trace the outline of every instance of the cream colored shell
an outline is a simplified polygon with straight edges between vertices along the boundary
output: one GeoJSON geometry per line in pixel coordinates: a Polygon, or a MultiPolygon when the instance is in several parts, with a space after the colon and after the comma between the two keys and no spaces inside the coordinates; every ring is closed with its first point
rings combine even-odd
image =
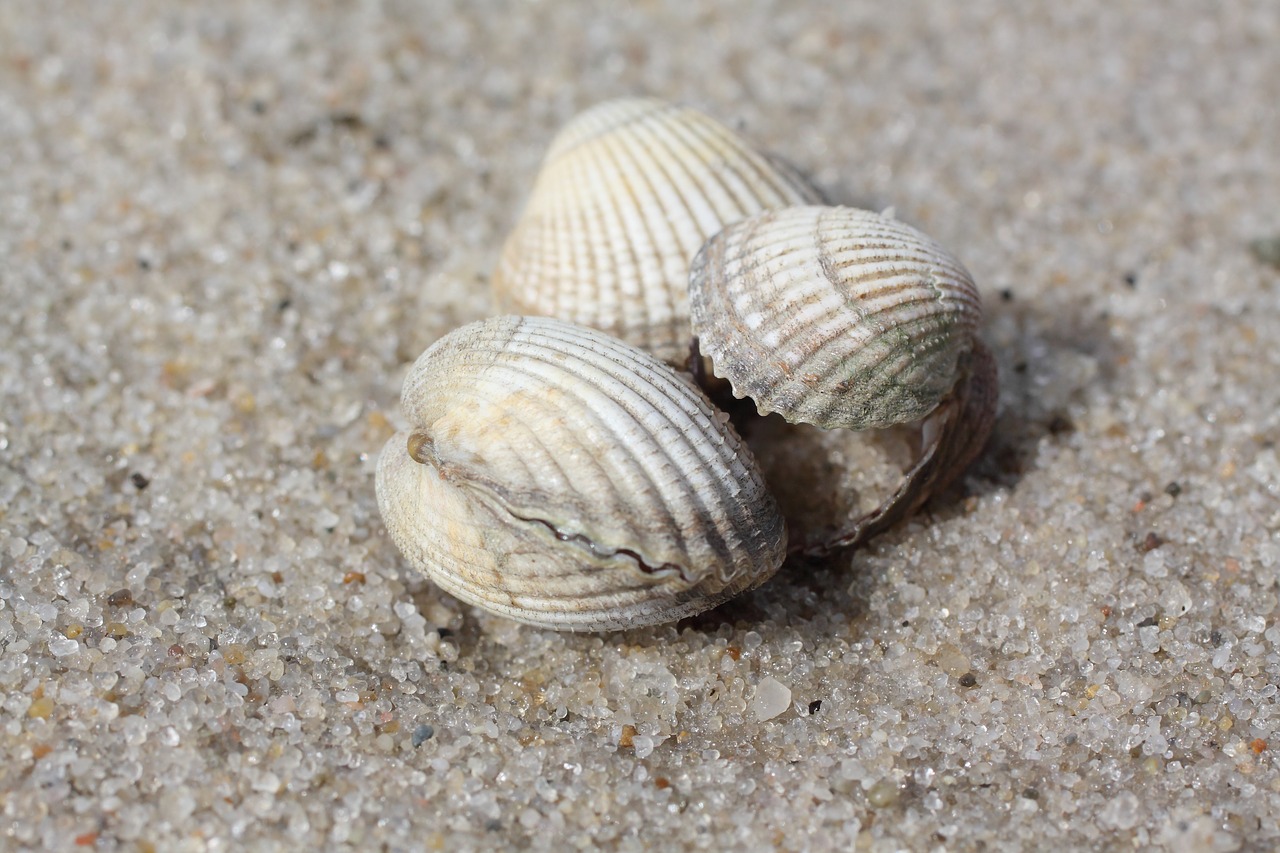
{"type": "Polygon", "coordinates": [[[981,315],[978,293],[967,271],[951,254],[921,232],[889,217],[851,208],[809,206],[764,212],[730,226],[708,241],[692,264],[690,290],[693,324],[702,354],[711,358],[715,374],[731,382],[735,396],[752,398],[761,413],[777,412],[788,420],[830,428],[867,429],[914,421],[930,413],[957,382],[959,361],[970,349],[981,315]]]}
{"type": "Polygon", "coordinates": [[[785,557],[785,526],[753,458],[726,421],[699,391],[652,357],[594,330],[549,318],[507,316],[470,324],[441,339],[417,360],[404,382],[402,406],[411,427],[386,443],[377,468],[377,498],[387,529],[406,558],[442,588],[466,601],[517,621],[558,629],[605,630],[671,621],[709,608],[770,578],[785,557]]]}
{"type": "Polygon", "coordinates": [[[603,103],[574,118],[553,141],[522,216],[504,245],[492,282],[498,310],[557,317],[601,329],[676,365],[687,357],[691,336],[687,299],[689,263],[705,240],[728,224],[765,209],[819,201],[818,193],[791,169],[761,153],[728,128],[697,111],[650,98],[628,98],[603,103]]]}

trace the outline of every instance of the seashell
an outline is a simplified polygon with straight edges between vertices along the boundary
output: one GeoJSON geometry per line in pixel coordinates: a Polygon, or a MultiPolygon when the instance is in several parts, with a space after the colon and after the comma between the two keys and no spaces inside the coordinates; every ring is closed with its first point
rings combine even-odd
{"type": "Polygon", "coordinates": [[[705,240],[730,223],[766,209],[821,201],[817,192],[793,170],[757,150],[731,130],[699,112],[651,98],[628,98],[603,103],[574,118],[553,141],[522,216],[504,245],[492,281],[496,304],[504,312],[553,316],[600,329],[672,363],[682,363],[689,351],[688,264],[705,240]]]}
{"type": "Polygon", "coordinates": [[[406,558],[446,591],[474,605],[531,625],[570,630],[607,630],[671,621],[705,610],[771,577],[787,551],[785,526],[752,456],[720,412],[691,384],[651,356],[595,330],[545,317],[492,318],[457,329],[429,348],[410,369],[403,387],[402,408],[412,427],[388,440],[377,466],[377,495],[386,528],[406,558]]]}
{"type": "Polygon", "coordinates": [[[885,498],[875,509],[849,521],[836,531],[818,538],[794,543],[793,549],[814,556],[823,556],[841,549],[854,548],[910,517],[932,497],[943,490],[972,464],[988,441],[994,425],[998,398],[998,372],[995,358],[980,338],[974,337],[972,350],[962,357],[958,379],[952,390],[921,424],[921,450],[893,493],[885,498]]]}
{"type": "Polygon", "coordinates": [[[708,241],[692,262],[690,284],[691,317],[701,354],[710,357],[715,375],[730,381],[735,397],[751,397],[761,413],[777,412],[788,420],[830,428],[869,429],[917,420],[929,414],[957,383],[959,363],[968,351],[982,315],[977,290],[967,270],[943,248],[918,230],[885,216],[852,208],[807,206],[764,212],[729,226],[708,241]]]}

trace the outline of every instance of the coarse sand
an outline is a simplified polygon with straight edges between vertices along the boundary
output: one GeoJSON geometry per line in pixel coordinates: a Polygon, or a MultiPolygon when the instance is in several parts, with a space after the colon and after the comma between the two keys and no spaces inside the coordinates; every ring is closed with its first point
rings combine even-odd
{"type": "MultiPolygon", "coordinates": [[[[6,3],[0,24],[0,845],[12,850],[1003,850],[1044,849],[1271,850],[1280,844],[1280,300],[1273,238],[1280,234],[1280,9],[1276,2],[702,2],[189,2],[6,3]],[[578,111],[609,97],[642,93],[697,106],[781,155],[838,202],[893,211],[955,252],[979,282],[1003,387],[994,439],[969,476],[912,521],[840,560],[790,562],[774,580],[734,603],[675,625],[599,636],[529,629],[462,605],[415,574],[395,550],[378,517],[372,478],[379,447],[400,423],[398,388],[408,364],[439,335],[490,312],[487,278],[554,132],[578,111]]],[[[850,503],[867,484],[838,444],[818,442],[808,459],[778,466],[817,511],[850,503]]]]}

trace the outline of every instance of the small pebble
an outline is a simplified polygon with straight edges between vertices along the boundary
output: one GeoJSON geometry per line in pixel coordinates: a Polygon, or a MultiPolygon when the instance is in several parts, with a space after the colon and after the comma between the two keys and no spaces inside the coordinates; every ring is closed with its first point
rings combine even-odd
{"type": "Polygon", "coordinates": [[[636,758],[642,759],[647,757],[652,754],[659,742],[651,737],[640,735],[635,735],[632,740],[632,744],[634,752],[636,758]]]}
{"type": "Polygon", "coordinates": [[[74,654],[80,650],[80,645],[79,641],[63,636],[58,635],[49,640],[48,646],[49,650],[55,657],[60,658],[69,656],[74,654]]]}
{"type": "Polygon", "coordinates": [[[900,787],[888,780],[879,780],[867,792],[867,802],[875,808],[885,808],[896,804],[900,797],[900,787]]]}
{"type": "Polygon", "coordinates": [[[28,716],[34,719],[47,719],[52,713],[55,706],[53,701],[47,697],[42,697],[33,701],[27,710],[28,716]]]}
{"type": "Polygon", "coordinates": [[[757,721],[763,721],[771,719],[781,714],[791,706],[791,691],[789,687],[772,677],[765,677],[757,686],[755,695],[750,704],[750,709],[757,721]]]}

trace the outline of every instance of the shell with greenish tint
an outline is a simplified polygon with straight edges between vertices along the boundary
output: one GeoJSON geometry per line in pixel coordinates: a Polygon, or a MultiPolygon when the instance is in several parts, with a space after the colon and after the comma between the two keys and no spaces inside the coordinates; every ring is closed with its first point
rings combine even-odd
{"type": "Polygon", "coordinates": [[[386,443],[377,468],[378,507],[390,534],[408,560],[449,593],[495,613],[534,625],[567,630],[608,630],[671,621],[705,610],[771,577],[785,557],[785,526],[753,458],[722,415],[692,385],[649,355],[594,330],[550,318],[501,316],[457,329],[427,350],[412,367],[404,383],[402,406],[411,427],[386,443]]]}
{"type": "Polygon", "coordinates": [[[666,361],[680,363],[687,357],[691,335],[687,300],[689,263],[706,239],[726,225],[762,210],[819,201],[818,193],[793,170],[752,147],[736,133],[698,111],[651,98],[627,98],[603,103],[574,118],[553,141],[522,216],[504,245],[493,279],[495,303],[504,312],[552,316],[601,329],[666,361]]]}
{"type": "Polygon", "coordinates": [[[959,376],[953,389],[921,423],[921,451],[893,493],[872,511],[843,523],[815,538],[803,536],[791,546],[812,556],[825,555],[844,548],[853,548],[908,518],[935,495],[941,492],[975,460],[990,437],[995,420],[998,400],[998,370],[994,356],[979,337],[974,337],[972,350],[961,359],[959,376]]]}
{"type": "Polygon", "coordinates": [[[957,383],[959,360],[969,352],[982,315],[977,290],[968,272],[950,253],[919,231],[890,217],[851,208],[806,206],[764,212],[729,226],[707,242],[692,264],[690,284],[691,317],[702,355],[710,357],[716,375],[731,382],[735,396],[752,398],[761,413],[777,412],[788,420],[830,428],[869,429],[913,421],[928,415],[957,383]]]}

